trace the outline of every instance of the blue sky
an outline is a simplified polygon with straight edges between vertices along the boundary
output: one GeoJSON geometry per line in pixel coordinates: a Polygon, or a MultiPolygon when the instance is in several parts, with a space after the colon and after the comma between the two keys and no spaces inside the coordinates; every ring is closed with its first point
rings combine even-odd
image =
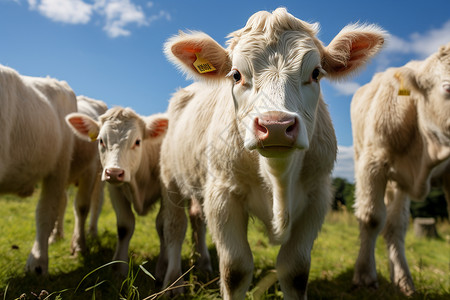
{"type": "Polygon", "coordinates": [[[248,18],[258,10],[273,10],[282,5],[296,17],[309,22],[318,22],[322,25],[319,37],[326,46],[345,25],[356,22],[377,24],[389,32],[391,36],[384,51],[362,71],[352,78],[338,83],[331,83],[325,79],[321,83],[324,96],[329,106],[340,147],[339,160],[334,174],[352,180],[353,176],[350,107],[351,96],[358,87],[370,81],[374,73],[392,66],[400,66],[412,59],[422,59],[437,50],[438,46],[450,41],[450,0],[418,1],[352,1],[348,0],[332,1],[276,1],[272,0],[246,1],[198,1],[95,0],[0,0],[0,63],[13,68],[23,75],[36,76],[49,76],[67,81],[78,95],[84,95],[105,101],[110,106],[129,106],[142,115],[165,111],[171,94],[178,88],[190,83],[167,61],[162,52],[162,45],[166,39],[181,30],[192,29],[206,32],[224,46],[227,34],[244,26],[248,18]]]}

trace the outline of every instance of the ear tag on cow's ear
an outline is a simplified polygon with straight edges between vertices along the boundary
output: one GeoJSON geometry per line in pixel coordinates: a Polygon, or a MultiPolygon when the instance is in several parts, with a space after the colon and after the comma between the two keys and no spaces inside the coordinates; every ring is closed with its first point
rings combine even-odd
{"type": "Polygon", "coordinates": [[[88,134],[92,142],[96,141],[98,136],[99,135],[94,132],[90,131],[89,130],[88,134]]]}
{"type": "Polygon", "coordinates": [[[204,73],[211,72],[216,70],[212,64],[207,60],[201,57],[200,57],[199,53],[195,53],[197,59],[196,60],[193,64],[197,71],[202,74],[204,73]]]}
{"type": "Polygon", "coordinates": [[[410,90],[404,87],[404,83],[403,78],[399,73],[396,73],[395,76],[400,82],[400,86],[398,91],[398,95],[401,96],[410,96],[410,90]]]}

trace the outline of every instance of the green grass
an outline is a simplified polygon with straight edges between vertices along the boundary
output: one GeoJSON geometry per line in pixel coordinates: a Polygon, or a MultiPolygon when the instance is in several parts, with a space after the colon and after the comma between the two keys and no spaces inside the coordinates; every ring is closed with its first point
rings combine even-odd
{"type": "MultiPolygon", "coordinates": [[[[33,197],[26,199],[5,195],[0,196],[0,231],[0,299],[16,299],[26,293],[26,299],[44,299],[40,294],[43,289],[50,294],[46,299],[149,299],[158,292],[152,277],[159,251],[159,242],[154,224],[157,208],[146,217],[138,217],[135,232],[130,245],[130,253],[132,268],[126,282],[114,274],[109,264],[113,254],[116,240],[115,217],[108,197],[105,202],[99,223],[99,240],[89,239],[90,255],[74,257],[70,256],[70,240],[74,222],[72,200],[68,206],[65,221],[65,239],[50,246],[49,257],[49,275],[42,277],[29,275],[24,272],[25,263],[34,239],[34,213],[38,192],[33,197]]],[[[411,298],[403,297],[390,283],[387,257],[384,241],[380,238],[377,244],[376,255],[380,286],[378,290],[363,289],[353,290],[351,283],[354,262],[359,248],[357,223],[354,216],[346,212],[334,213],[329,214],[313,250],[308,292],[308,299],[450,299],[450,226],[448,222],[438,224],[438,231],[442,238],[436,240],[416,239],[409,229],[406,240],[406,254],[417,290],[416,294],[411,298]]],[[[255,270],[253,283],[247,297],[252,300],[258,282],[272,272],[279,247],[271,246],[264,233],[264,227],[256,220],[251,220],[249,231],[249,239],[254,255],[255,270]]],[[[187,285],[185,299],[219,299],[217,256],[209,236],[208,243],[212,257],[215,273],[211,278],[200,280],[200,275],[193,270],[186,275],[187,285]]],[[[187,271],[193,263],[192,245],[189,231],[183,249],[183,270],[187,271]]],[[[263,299],[283,299],[278,284],[273,284],[264,292],[263,299]]],[[[69,194],[70,199],[74,198],[75,189],[70,189],[69,194]]]]}

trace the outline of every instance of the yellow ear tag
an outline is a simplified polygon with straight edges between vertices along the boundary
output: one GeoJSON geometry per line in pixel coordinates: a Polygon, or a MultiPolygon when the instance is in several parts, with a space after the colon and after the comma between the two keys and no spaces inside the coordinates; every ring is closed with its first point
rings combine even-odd
{"type": "Polygon", "coordinates": [[[92,142],[96,141],[97,140],[97,136],[99,136],[95,133],[90,131],[89,132],[88,134],[92,142]]]}
{"type": "Polygon", "coordinates": [[[401,96],[410,96],[410,90],[404,87],[404,83],[403,78],[398,72],[397,74],[396,72],[395,77],[399,79],[400,83],[400,87],[398,91],[398,95],[401,96]]]}
{"type": "Polygon", "coordinates": [[[202,74],[204,73],[211,72],[216,70],[212,64],[207,60],[201,57],[200,57],[198,53],[195,53],[195,54],[197,58],[195,62],[193,64],[197,71],[202,74]]]}

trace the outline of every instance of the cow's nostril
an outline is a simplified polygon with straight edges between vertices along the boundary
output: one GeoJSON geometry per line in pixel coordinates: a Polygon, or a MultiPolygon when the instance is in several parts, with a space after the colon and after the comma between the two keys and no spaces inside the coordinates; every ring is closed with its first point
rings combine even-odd
{"type": "Polygon", "coordinates": [[[298,127],[298,123],[297,119],[294,118],[292,122],[293,122],[293,124],[287,127],[286,132],[286,134],[291,135],[295,135],[297,133],[298,127]]]}
{"type": "Polygon", "coordinates": [[[257,118],[255,120],[255,129],[259,132],[263,134],[265,134],[269,131],[268,130],[265,126],[261,125],[260,120],[261,119],[257,118]]]}

